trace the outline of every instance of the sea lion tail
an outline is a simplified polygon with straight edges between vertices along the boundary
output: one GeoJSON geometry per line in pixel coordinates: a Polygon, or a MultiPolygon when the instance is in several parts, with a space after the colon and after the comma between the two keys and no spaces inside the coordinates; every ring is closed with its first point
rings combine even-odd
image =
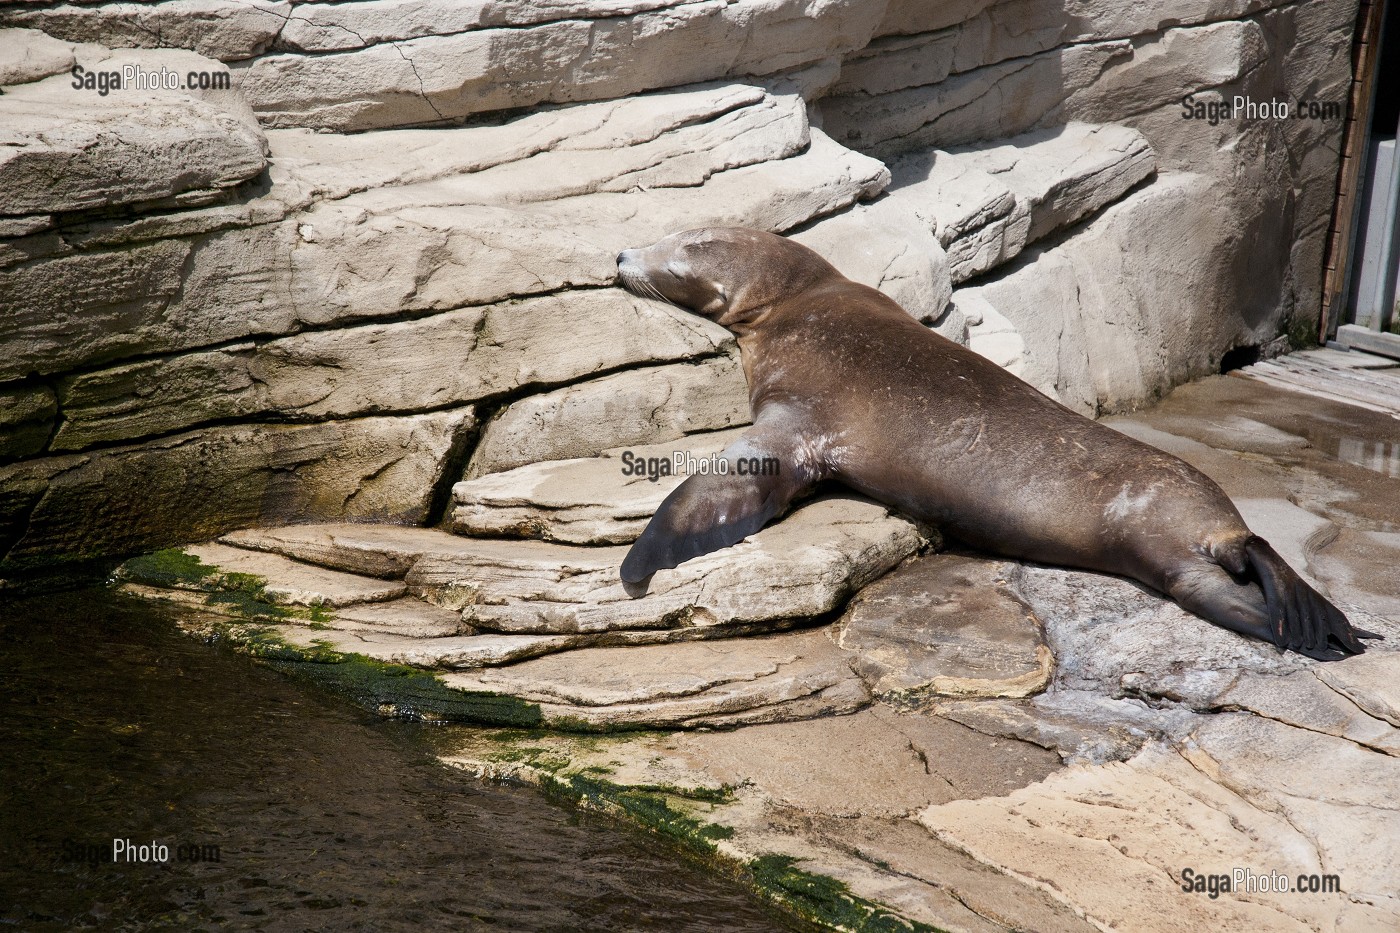
{"type": "Polygon", "coordinates": [[[1351,626],[1345,614],[1315,590],[1262,538],[1253,535],[1243,542],[1245,561],[1262,588],[1271,638],[1276,645],[1321,660],[1335,660],[1366,650],[1359,639],[1381,636],[1351,626]]]}

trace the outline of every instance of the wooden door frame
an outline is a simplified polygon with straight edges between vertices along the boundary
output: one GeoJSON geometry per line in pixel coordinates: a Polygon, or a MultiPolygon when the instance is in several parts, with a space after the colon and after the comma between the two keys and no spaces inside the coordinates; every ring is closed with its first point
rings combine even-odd
{"type": "Polygon", "coordinates": [[[1359,220],[1359,189],[1367,158],[1367,140],[1374,102],[1380,37],[1388,0],[1361,0],[1358,10],[1356,31],[1354,35],[1352,80],[1334,203],[1324,267],[1323,300],[1319,318],[1318,340],[1324,343],[1336,332],[1344,313],[1353,259],[1352,249],[1359,220]]]}

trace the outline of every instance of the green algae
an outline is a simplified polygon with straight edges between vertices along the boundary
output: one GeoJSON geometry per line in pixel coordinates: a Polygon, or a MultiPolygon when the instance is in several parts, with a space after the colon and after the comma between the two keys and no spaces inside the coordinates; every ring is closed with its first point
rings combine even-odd
{"type": "Polygon", "coordinates": [[[145,585],[157,587],[197,587],[211,576],[218,573],[218,568],[204,563],[197,557],[179,548],[169,548],[130,559],[123,564],[120,572],[122,579],[145,585]]]}
{"type": "Polygon", "coordinates": [[[541,775],[541,785],[547,794],[569,804],[623,816],[663,837],[706,856],[714,855],[716,841],[731,838],[734,832],[730,827],[706,822],[673,805],[672,796],[662,791],[621,784],[580,772],[570,773],[546,773],[541,775]]]}
{"type": "Polygon", "coordinates": [[[779,902],[805,920],[829,928],[858,933],[939,933],[938,928],[909,920],[877,904],[853,894],[847,885],[832,878],[804,871],[796,867],[797,859],[781,855],[764,855],[753,860],[744,867],[757,890],[779,902]]]}
{"type": "Polygon", "coordinates": [[[332,619],[330,613],[321,606],[288,606],[277,604],[267,593],[267,579],[253,574],[223,571],[178,548],[171,548],[127,560],[116,575],[120,581],[164,589],[194,590],[205,593],[205,604],[211,609],[224,615],[263,622],[295,621],[322,627],[332,619]]]}
{"type": "Polygon", "coordinates": [[[717,808],[737,800],[734,786],[685,788],[667,784],[623,784],[601,776],[609,770],[597,764],[571,767],[570,752],[585,740],[593,751],[605,750],[606,743],[629,740],[552,736],[556,743],[563,739],[566,746],[544,747],[551,733],[503,731],[482,736],[497,746],[483,754],[485,762],[523,764],[532,772],[521,776],[558,802],[624,819],[667,840],[682,853],[740,882],[791,916],[816,929],[850,931],[854,933],[940,933],[938,928],[912,921],[879,904],[856,895],[841,881],[797,868],[798,859],[774,853],[749,859],[732,850],[721,851],[718,844],[735,836],[734,828],[705,819],[717,808]]]}
{"type": "Polygon", "coordinates": [[[207,639],[221,641],[290,675],[307,680],[345,696],[361,706],[386,716],[424,721],[461,722],[482,725],[530,728],[541,724],[543,717],[538,705],[496,693],[457,690],[444,684],[436,673],[411,666],[379,661],[356,653],[337,650],[323,640],[314,640],[310,646],[293,645],[269,627],[234,624],[214,624],[208,628],[207,639]]]}

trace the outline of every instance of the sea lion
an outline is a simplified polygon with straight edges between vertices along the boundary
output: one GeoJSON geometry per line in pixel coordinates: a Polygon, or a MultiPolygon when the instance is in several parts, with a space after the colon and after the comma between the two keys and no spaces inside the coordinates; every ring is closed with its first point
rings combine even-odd
{"type": "Polygon", "coordinates": [[[752,457],[780,459],[778,475],[739,473],[692,475],[667,497],[624,559],[620,578],[634,589],[660,570],[734,543],[757,531],[818,482],[834,479],[919,521],[927,522],[977,548],[1026,560],[1120,574],[1140,581],[1215,624],[1324,661],[1364,651],[1359,637],[1377,637],[1352,627],[1344,614],[1305,582],[1262,538],[1252,534],[1227,496],[1212,480],[1183,461],[1071,411],[986,359],[928,329],[877,290],[848,280],[811,249],[777,235],[740,228],[703,228],[669,236],[647,248],[624,250],[617,258],[621,285],[639,296],[660,299],[717,322],[736,334],[750,393],[754,425],[721,454],[732,463],[752,457]]]}

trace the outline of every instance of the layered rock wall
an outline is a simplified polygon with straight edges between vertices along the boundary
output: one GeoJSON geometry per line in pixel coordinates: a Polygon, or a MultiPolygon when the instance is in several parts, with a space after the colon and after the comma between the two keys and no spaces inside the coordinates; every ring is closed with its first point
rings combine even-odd
{"type": "Polygon", "coordinates": [[[306,3],[167,0],[135,4],[13,4],[0,9],[0,418],[0,579],[39,562],[133,552],[271,521],[379,520],[421,524],[445,519],[456,481],[744,424],[749,408],[732,338],[700,319],[635,298],[614,287],[615,253],[695,225],[741,224],[795,235],[853,277],[886,290],[915,316],[1087,414],[1131,408],[1215,367],[1232,346],[1263,343],[1315,313],[1341,123],[1315,120],[1182,120],[1182,97],[1343,101],[1354,4],[1181,0],[1161,9],[1120,2],[825,0],[306,3]],[[124,69],[172,73],[194,89],[107,87],[124,69]]]}

